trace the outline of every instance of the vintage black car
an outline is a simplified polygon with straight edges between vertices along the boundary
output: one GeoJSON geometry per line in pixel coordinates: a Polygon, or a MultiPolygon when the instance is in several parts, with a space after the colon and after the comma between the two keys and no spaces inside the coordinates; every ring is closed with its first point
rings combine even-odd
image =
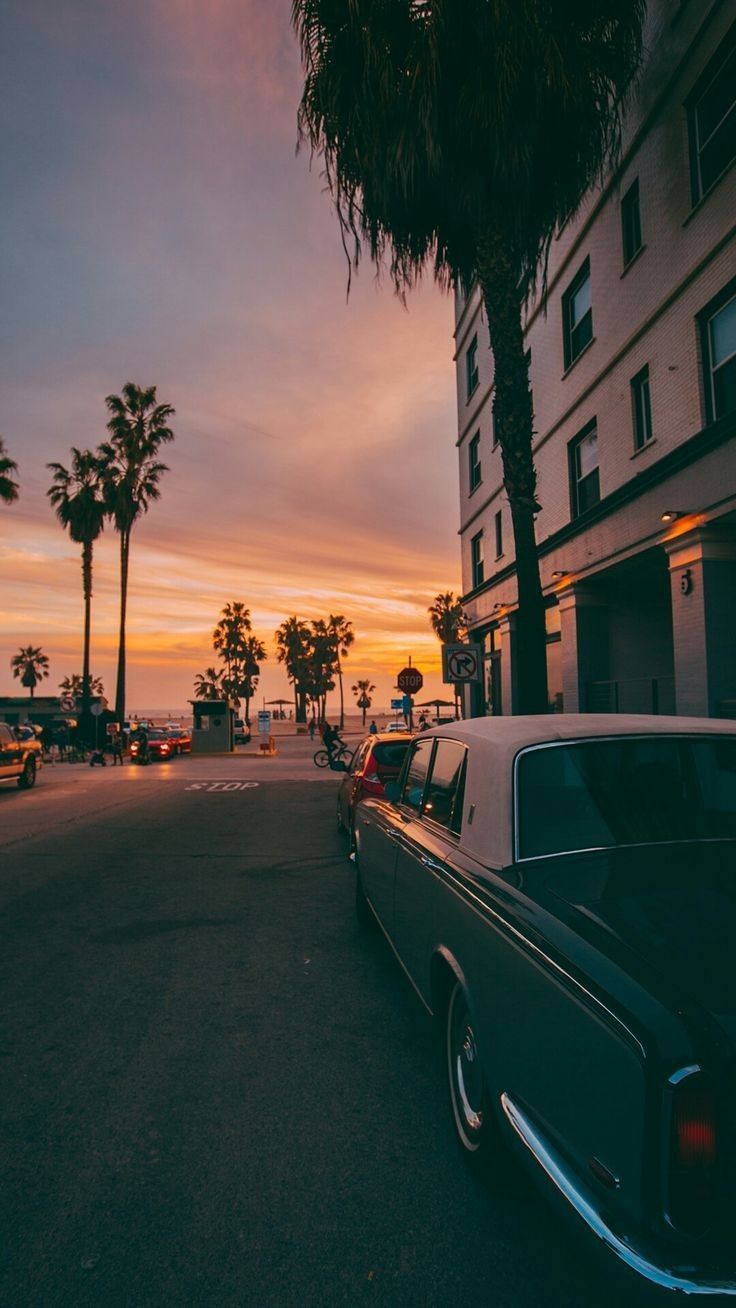
{"type": "Polygon", "coordinates": [[[443,1024],[452,1119],[461,1147],[470,1159],[493,1153],[502,1137],[622,1262],[661,1288],[688,1293],[736,1294],[736,723],[678,718],[553,715],[535,718],[484,718],[437,728],[413,741],[399,782],[388,784],[386,797],[365,797],[356,811],[356,906],[361,922],[377,920],[422,1001],[443,1024]]]}

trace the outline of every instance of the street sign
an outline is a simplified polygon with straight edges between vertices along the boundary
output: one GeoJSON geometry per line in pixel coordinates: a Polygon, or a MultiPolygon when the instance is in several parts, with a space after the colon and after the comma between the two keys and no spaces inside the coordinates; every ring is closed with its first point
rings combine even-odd
{"type": "Polygon", "coordinates": [[[412,699],[410,695],[404,695],[402,702],[402,711],[407,718],[411,713],[413,705],[412,699]]]}
{"type": "Polygon", "coordinates": [[[268,736],[271,732],[271,713],[267,710],[262,710],[258,712],[258,728],[259,734],[268,736]]]}
{"type": "Polygon", "coordinates": [[[421,690],[423,683],[423,676],[419,670],[415,667],[407,666],[397,675],[397,687],[405,694],[413,694],[421,690]]]}
{"type": "Polygon", "coordinates": [[[390,702],[391,710],[394,711],[402,711],[404,702],[402,698],[392,698],[390,702]]]}
{"type": "Polygon", "coordinates": [[[63,713],[73,713],[76,708],[76,700],[74,696],[67,694],[60,697],[59,702],[60,708],[63,713]]]}
{"type": "Polygon", "coordinates": [[[103,703],[98,702],[94,702],[90,707],[90,711],[93,717],[97,717],[101,716],[104,711],[103,703]]]}
{"type": "Polygon", "coordinates": [[[480,646],[473,644],[446,644],[442,646],[443,658],[443,683],[463,684],[482,680],[482,659],[480,646]]]}

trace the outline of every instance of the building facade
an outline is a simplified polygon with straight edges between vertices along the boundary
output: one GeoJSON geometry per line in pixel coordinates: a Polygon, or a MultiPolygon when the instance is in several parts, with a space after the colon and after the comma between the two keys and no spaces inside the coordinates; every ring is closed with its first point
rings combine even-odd
{"type": "MultiPolygon", "coordinates": [[[[525,327],[534,410],[534,453],[539,504],[536,532],[547,612],[548,674],[551,707],[568,711],[670,712],[709,716],[736,713],[736,91],[736,0],[651,0],[645,32],[646,63],[626,120],[623,147],[616,173],[590,196],[553,242],[545,300],[530,306],[525,327]]],[[[456,348],[463,602],[470,619],[470,638],[483,646],[485,678],[466,707],[474,713],[513,713],[517,593],[510,512],[502,484],[501,452],[493,438],[493,358],[478,287],[456,297],[456,348]]]]}

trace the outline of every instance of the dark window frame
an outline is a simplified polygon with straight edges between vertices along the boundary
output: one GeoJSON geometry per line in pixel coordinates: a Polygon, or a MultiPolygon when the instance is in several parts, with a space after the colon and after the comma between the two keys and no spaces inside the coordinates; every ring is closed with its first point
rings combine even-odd
{"type": "Polygon", "coordinates": [[[631,398],[634,452],[638,452],[654,441],[651,399],[651,383],[648,363],[630,379],[630,392],[631,398]]]}
{"type": "Polygon", "coordinates": [[[469,493],[472,493],[482,482],[482,462],[480,458],[480,431],[478,429],[471,439],[468,446],[468,477],[469,493]]]}
{"type": "Polygon", "coordinates": [[[729,160],[717,174],[704,183],[701,166],[703,150],[712,142],[716,134],[732,115],[736,115],[736,97],[705,142],[701,144],[698,111],[705,97],[736,54],[736,24],[734,24],[696,83],[686,102],[690,153],[691,197],[693,206],[699,204],[713,189],[733,164],[736,154],[729,160]]]}
{"type": "Polygon", "coordinates": [[[412,743],[407,752],[406,758],[399,775],[398,782],[400,789],[400,796],[399,803],[417,817],[421,817],[428,781],[433,763],[435,742],[433,738],[429,739],[419,739],[412,743]],[[406,802],[405,793],[413,760],[420,752],[424,753],[426,748],[430,751],[420,800],[417,807],[406,802]]]}
{"type": "Polygon", "coordinates": [[[496,559],[500,558],[504,555],[503,544],[503,527],[502,510],[497,510],[494,515],[494,528],[496,555],[496,559]]]}
{"type": "Polygon", "coordinates": [[[630,185],[621,200],[621,221],[623,264],[624,270],[631,264],[643,247],[639,177],[637,176],[630,185]]]}
{"type": "Polygon", "coordinates": [[[471,537],[471,560],[472,588],[474,589],[483,584],[485,579],[484,570],[484,558],[483,541],[484,533],[482,529],[471,537]],[[479,543],[479,551],[477,548],[479,543]]]}
{"type": "MultiPolygon", "coordinates": [[[[708,426],[725,415],[717,412],[714,384],[714,370],[712,362],[712,355],[710,325],[715,317],[736,297],[736,278],[734,278],[698,313],[698,321],[700,340],[702,377],[705,406],[705,421],[708,426]]],[[[734,356],[729,356],[727,362],[732,360],[734,356]]],[[[726,409],[726,413],[734,411],[726,409]]],[[[724,367],[723,363],[717,367],[724,367]]]]}
{"type": "Polygon", "coordinates": [[[601,500],[600,487],[600,453],[598,445],[598,429],[597,418],[593,418],[574,436],[568,444],[568,467],[570,487],[570,497],[571,519],[575,520],[582,516],[597,505],[601,500]],[[584,477],[578,476],[577,459],[577,451],[582,444],[594,431],[596,435],[596,442],[598,453],[598,462],[595,469],[584,477]],[[584,498],[580,493],[580,487],[592,477],[597,474],[595,498],[588,499],[587,493],[584,498]]]}
{"type": "Polygon", "coordinates": [[[459,815],[461,819],[467,768],[468,748],[463,742],[455,740],[449,737],[439,737],[435,739],[425,784],[420,815],[422,820],[430,824],[445,836],[459,837],[459,827],[456,823],[459,815]],[[462,750],[463,756],[450,812],[447,823],[439,821],[426,812],[426,806],[433,779],[438,754],[442,745],[448,743],[462,750]],[[460,800],[460,813],[458,814],[458,796],[460,800]]]}
{"type": "Polygon", "coordinates": [[[569,369],[591,343],[593,338],[592,283],[590,258],[588,254],[562,296],[563,342],[563,355],[565,372],[569,369]],[[572,319],[572,311],[575,298],[587,281],[591,283],[590,306],[575,323],[572,319]],[[580,345],[575,342],[575,332],[585,337],[580,345]],[[579,332],[586,319],[588,324],[585,331],[579,332]]]}
{"type": "Polygon", "coordinates": [[[476,332],[467,348],[465,357],[466,369],[466,403],[478,388],[479,382],[478,347],[478,337],[476,332]]]}

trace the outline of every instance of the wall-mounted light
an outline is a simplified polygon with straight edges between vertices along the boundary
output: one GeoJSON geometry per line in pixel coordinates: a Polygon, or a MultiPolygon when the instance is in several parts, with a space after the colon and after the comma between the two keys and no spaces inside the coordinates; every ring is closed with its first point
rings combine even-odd
{"type": "Polygon", "coordinates": [[[669,523],[674,521],[683,516],[684,511],[678,510],[664,510],[661,515],[661,521],[664,523],[669,523]]]}
{"type": "Polygon", "coordinates": [[[559,580],[565,577],[569,576],[569,571],[566,569],[553,570],[551,575],[553,580],[559,580]]]}

